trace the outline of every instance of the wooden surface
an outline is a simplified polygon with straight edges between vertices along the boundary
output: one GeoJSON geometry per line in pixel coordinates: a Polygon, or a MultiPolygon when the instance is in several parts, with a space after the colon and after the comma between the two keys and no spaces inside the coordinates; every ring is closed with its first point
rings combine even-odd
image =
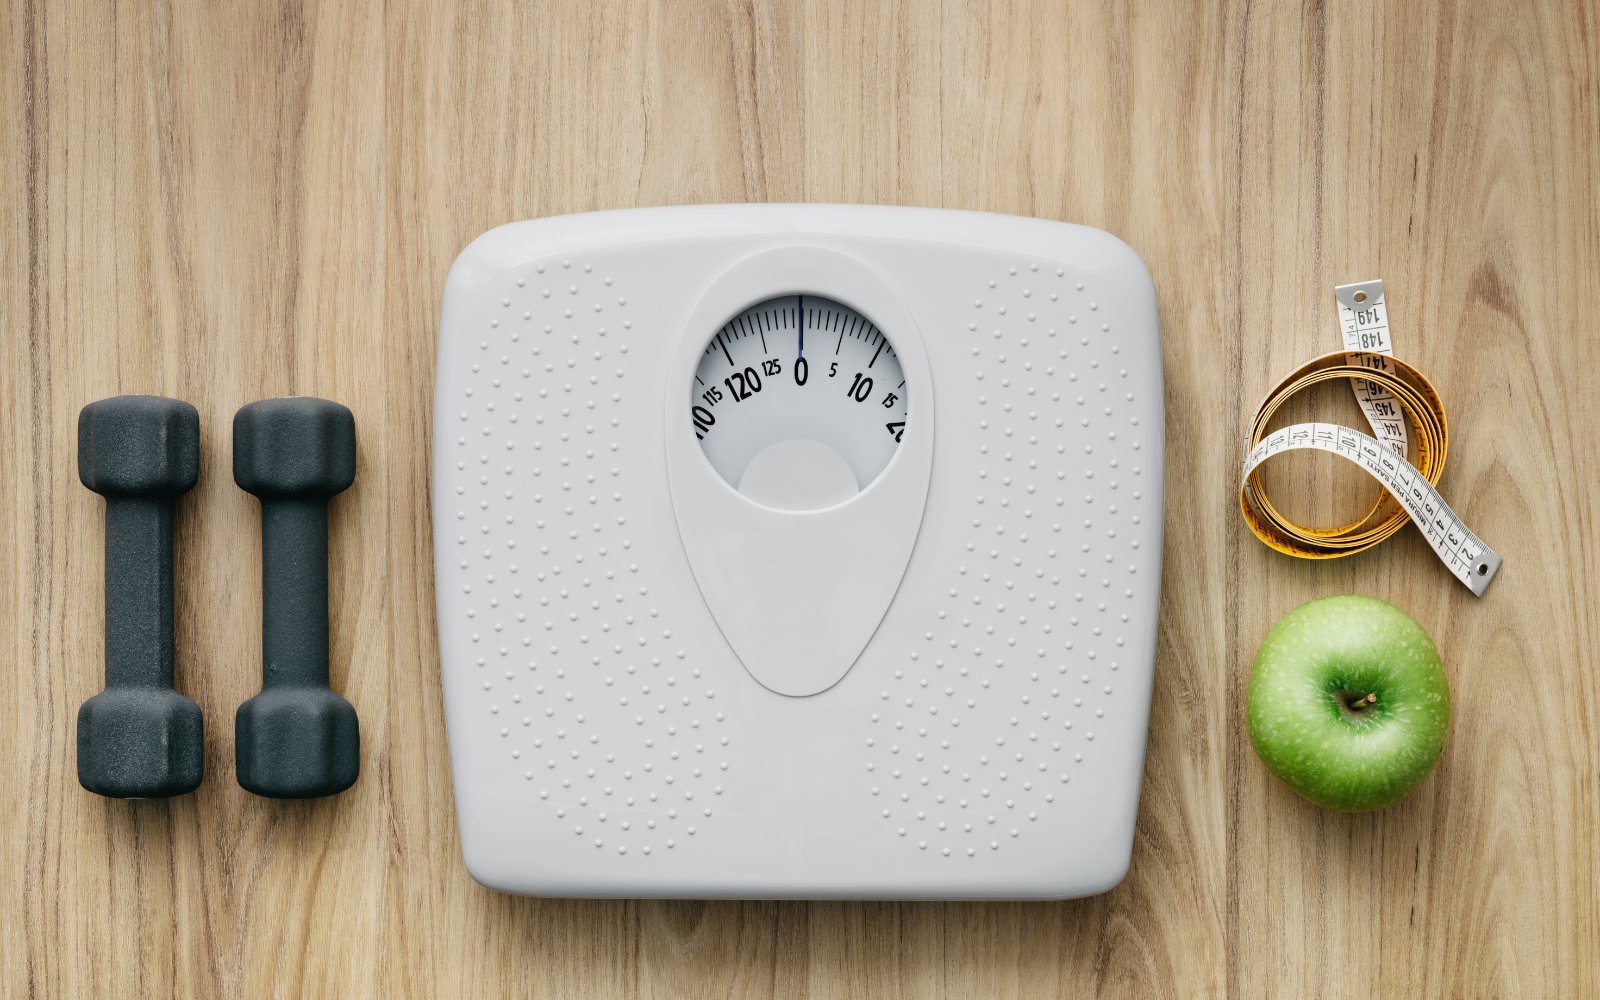
{"type": "MultiPolygon", "coordinates": [[[[5,2],[0,21],[0,661],[11,694],[0,708],[0,991],[10,996],[689,997],[1579,997],[1600,995],[1600,402],[1600,19],[1589,2],[1120,3],[487,3],[5,2]],[[473,884],[460,864],[437,676],[427,475],[434,342],[441,284],[454,255],[483,229],[523,218],[623,206],[751,200],[877,202],[990,210],[1086,223],[1119,234],[1147,260],[1160,295],[1166,369],[1168,501],[1161,642],[1132,874],[1111,893],[1077,902],[1020,905],[540,901],[499,895],[473,884]],[[1258,397],[1280,373],[1338,345],[1333,285],[1383,276],[1399,350],[1440,388],[1454,431],[1441,491],[1507,562],[1481,601],[1450,579],[1411,528],[1371,553],[1321,565],[1275,555],[1249,535],[1234,505],[1241,431],[1258,397]],[[201,411],[203,476],[177,517],[179,686],[205,709],[208,777],[198,793],[168,801],[105,801],[77,786],[73,734],[77,705],[101,688],[102,501],[76,482],[75,416],[85,402],[128,391],[180,396],[201,411]],[[243,402],[289,392],[332,397],[355,410],[361,435],[357,485],[332,506],[333,682],[361,712],[364,772],[354,789],[332,800],[284,804],[247,795],[233,779],[232,715],[259,684],[258,504],[230,481],[229,421],[243,402]],[[1453,731],[1439,767],[1411,798],[1377,815],[1333,815],[1304,803],[1264,771],[1248,743],[1241,706],[1253,650],[1275,619],[1311,597],[1347,591],[1383,597],[1417,617],[1442,646],[1455,697],[1453,731]]],[[[1333,458],[1284,459],[1273,480],[1285,507],[1329,523],[1371,490],[1333,458]]],[[[1358,420],[1347,395],[1327,393],[1301,411],[1358,420]]]]}

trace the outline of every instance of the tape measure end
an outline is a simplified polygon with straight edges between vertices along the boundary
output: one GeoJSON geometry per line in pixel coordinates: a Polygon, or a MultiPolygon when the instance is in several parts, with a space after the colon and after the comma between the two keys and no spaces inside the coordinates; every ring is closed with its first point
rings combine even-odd
{"type": "Polygon", "coordinates": [[[1381,278],[1367,281],[1357,282],[1335,287],[1336,301],[1353,312],[1369,308],[1383,300],[1383,283],[1381,278]]]}
{"type": "Polygon", "coordinates": [[[1497,573],[1502,563],[1501,556],[1486,549],[1477,564],[1468,569],[1467,584],[1474,594],[1481,597],[1485,592],[1497,573]]]}

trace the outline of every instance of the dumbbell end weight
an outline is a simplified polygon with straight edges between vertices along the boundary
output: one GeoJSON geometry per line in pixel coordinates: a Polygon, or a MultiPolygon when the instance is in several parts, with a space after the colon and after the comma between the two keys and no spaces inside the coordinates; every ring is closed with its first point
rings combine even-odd
{"type": "Polygon", "coordinates": [[[236,715],[236,771],[241,786],[258,795],[277,798],[310,798],[335,794],[349,788],[359,776],[359,724],[354,706],[330,688],[328,678],[327,500],[352,485],[355,472],[354,415],[343,405],[310,397],[291,397],[254,402],[239,410],[234,421],[234,472],[237,485],[261,499],[263,578],[263,690],[240,706],[236,715]]]}
{"type": "Polygon", "coordinates": [[[203,778],[203,726],[201,710],[195,702],[171,689],[115,687],[89,698],[79,709],[77,725],[77,763],[79,783],[90,792],[113,798],[158,798],[183,795],[197,788],[203,778]]]}
{"type": "Polygon", "coordinates": [[[77,719],[77,765],[80,784],[92,793],[119,798],[155,798],[185,794],[198,786],[203,776],[203,725],[200,707],[174,689],[172,501],[193,487],[198,477],[199,424],[197,411],[186,402],[155,396],[121,396],[85,405],[79,417],[79,475],[84,486],[105,497],[105,690],[82,704],[77,719]]]}
{"type": "Polygon", "coordinates": [[[275,798],[312,798],[336,794],[352,786],[359,776],[359,725],[355,707],[325,684],[319,687],[268,687],[241,705],[236,715],[236,771],[240,785],[254,794],[275,798]]]}

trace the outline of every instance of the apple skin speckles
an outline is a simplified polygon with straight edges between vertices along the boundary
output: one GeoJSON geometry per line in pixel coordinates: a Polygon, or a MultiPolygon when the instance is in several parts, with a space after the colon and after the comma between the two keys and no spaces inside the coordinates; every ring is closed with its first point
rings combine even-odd
{"type": "Polygon", "coordinates": [[[1450,689],[1436,646],[1418,623],[1398,608],[1373,598],[1343,594],[1310,602],[1289,613],[1274,626],[1258,648],[1247,695],[1247,723],[1253,746],[1269,770],[1304,797],[1322,807],[1350,813],[1384,808],[1408,794],[1430,773],[1440,757],[1450,722],[1450,689]]]}

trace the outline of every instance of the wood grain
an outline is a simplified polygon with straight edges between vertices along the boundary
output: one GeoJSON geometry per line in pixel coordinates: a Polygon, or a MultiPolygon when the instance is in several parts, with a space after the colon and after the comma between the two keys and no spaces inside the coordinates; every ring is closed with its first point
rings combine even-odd
{"type": "MultiPolygon", "coordinates": [[[[1583,2],[1128,3],[1124,2],[510,3],[7,0],[0,16],[0,665],[13,693],[0,710],[1,983],[15,996],[1054,997],[1582,997],[1600,993],[1600,427],[1600,18],[1583,2]],[[1058,904],[588,902],[513,898],[478,888],[460,865],[437,676],[427,470],[437,298],[449,263],[482,230],[517,219],[625,206],[750,200],[874,202],[990,210],[1086,223],[1119,234],[1149,263],[1161,299],[1168,421],[1165,591],[1149,748],[1131,875],[1105,896],[1058,904]],[[1262,391],[1296,363],[1337,346],[1333,284],[1383,276],[1399,349],[1441,389],[1454,433],[1441,491],[1507,562],[1483,600],[1453,582],[1410,529],[1371,553],[1323,564],[1286,559],[1254,541],[1236,513],[1234,477],[1243,427],[1262,391]],[[208,777],[198,793],[168,801],[104,801],[77,786],[73,729],[77,705],[101,688],[101,501],[75,481],[75,417],[84,403],[126,391],[180,396],[201,411],[203,475],[177,520],[179,686],[205,709],[208,777]],[[332,800],[281,804],[245,794],[232,778],[232,712],[259,684],[257,513],[228,475],[230,418],[243,402],[288,392],[328,396],[354,409],[360,430],[359,476],[332,508],[333,682],[361,712],[364,774],[354,789],[332,800]],[[1240,707],[1255,646],[1275,619],[1306,599],[1346,591],[1396,602],[1439,640],[1455,692],[1454,730],[1441,765],[1412,797],[1375,815],[1339,816],[1307,805],[1265,772],[1250,747],[1240,707]]],[[[1275,471],[1284,506],[1329,522],[1369,489],[1331,457],[1275,471]]],[[[1331,394],[1304,406],[1350,419],[1331,394]]]]}

